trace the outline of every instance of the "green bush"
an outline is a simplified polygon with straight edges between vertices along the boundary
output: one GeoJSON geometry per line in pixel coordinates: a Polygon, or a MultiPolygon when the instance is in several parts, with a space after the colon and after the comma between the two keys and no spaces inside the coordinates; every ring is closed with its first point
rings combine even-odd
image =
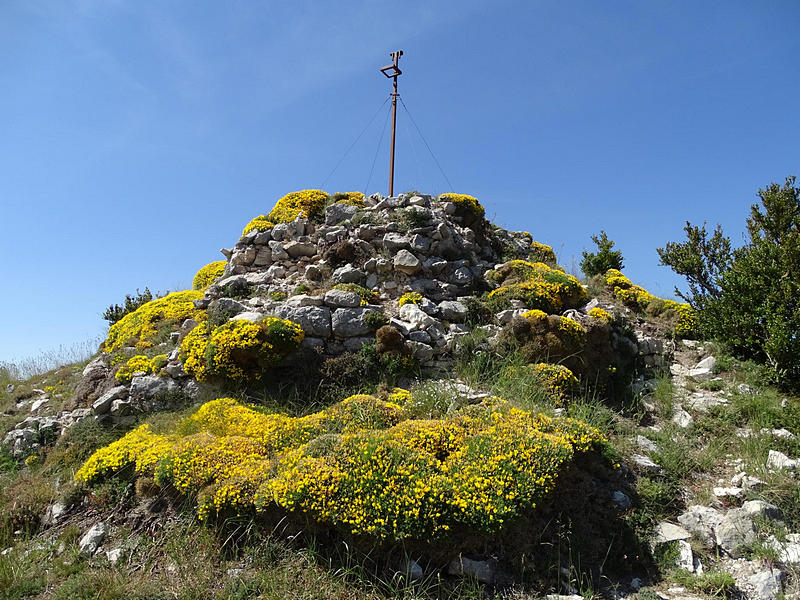
{"type": "Polygon", "coordinates": [[[592,235],[591,238],[597,247],[597,252],[582,251],[582,260],[580,266],[583,273],[589,278],[606,273],[610,269],[622,270],[623,266],[623,256],[621,250],[612,250],[615,241],[609,239],[605,231],[601,230],[600,235],[592,235]]]}
{"type": "Polygon", "coordinates": [[[783,186],[773,183],[758,193],[762,203],[753,205],[747,223],[749,239],[745,245],[731,251],[729,239],[723,235],[720,226],[710,238],[704,227],[696,227],[686,223],[687,242],[669,244],[658,250],[662,263],[688,279],[689,293],[681,294],[698,312],[698,324],[703,332],[720,340],[739,358],[754,359],[769,366],[775,379],[786,387],[800,382],[800,288],[800,188],[794,186],[795,177],[788,177],[783,186]]]}
{"type": "Polygon", "coordinates": [[[139,292],[138,287],[134,296],[126,294],[123,305],[115,304],[109,306],[103,313],[102,318],[112,324],[116,323],[126,315],[136,310],[140,307],[153,299],[153,294],[146,286],[144,292],[139,292]]]}

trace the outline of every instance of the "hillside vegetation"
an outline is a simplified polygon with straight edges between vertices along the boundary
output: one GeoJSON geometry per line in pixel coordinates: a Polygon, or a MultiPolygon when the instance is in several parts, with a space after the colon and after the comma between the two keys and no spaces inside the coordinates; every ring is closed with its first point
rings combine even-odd
{"type": "Polygon", "coordinates": [[[382,196],[305,190],[282,197],[271,210],[250,220],[224,259],[199,268],[192,289],[154,296],[147,290],[108,308],[108,336],[93,357],[24,379],[10,368],[0,368],[2,444],[0,455],[0,598],[536,598],[548,595],[675,600],[719,596],[771,600],[800,594],[800,485],[800,400],[793,394],[797,272],[785,244],[797,242],[797,190],[791,181],[761,193],[763,206],[752,209],[750,245],[732,252],[728,241],[687,225],[688,243],[666,245],[661,259],[689,277],[687,304],[656,297],[623,274],[623,256],[604,232],[593,238],[599,251],[584,254],[585,280],[560,268],[552,249],[526,232],[509,232],[490,223],[479,200],[465,194],[382,196]],[[759,302],[734,304],[743,275],[758,271],[762,253],[774,257],[770,273],[781,281],[759,302]],[[723,305],[742,324],[756,319],[761,331],[745,345],[716,324],[723,305]],[[763,316],[774,309],[789,320],[763,316]]]}

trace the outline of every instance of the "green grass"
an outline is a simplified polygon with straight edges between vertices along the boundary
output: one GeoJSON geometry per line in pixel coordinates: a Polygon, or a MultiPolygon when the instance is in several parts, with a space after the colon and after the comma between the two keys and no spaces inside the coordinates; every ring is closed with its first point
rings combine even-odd
{"type": "Polygon", "coordinates": [[[693,591],[702,593],[717,597],[728,597],[732,595],[736,588],[736,581],[730,573],[718,570],[711,570],[707,571],[701,575],[696,575],[684,570],[678,570],[672,576],[675,581],[680,584],[693,591]]]}

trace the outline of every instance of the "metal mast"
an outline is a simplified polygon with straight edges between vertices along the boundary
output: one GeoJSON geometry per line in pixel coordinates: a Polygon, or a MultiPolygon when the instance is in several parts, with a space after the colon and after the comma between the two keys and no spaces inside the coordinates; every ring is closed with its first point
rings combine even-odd
{"type": "Polygon", "coordinates": [[[392,106],[392,122],[390,163],[389,184],[389,197],[393,196],[394,167],[395,155],[396,110],[397,108],[398,86],[397,79],[402,73],[398,66],[400,57],[403,55],[402,49],[391,53],[393,63],[381,68],[380,71],[388,78],[393,79],[392,106]]]}

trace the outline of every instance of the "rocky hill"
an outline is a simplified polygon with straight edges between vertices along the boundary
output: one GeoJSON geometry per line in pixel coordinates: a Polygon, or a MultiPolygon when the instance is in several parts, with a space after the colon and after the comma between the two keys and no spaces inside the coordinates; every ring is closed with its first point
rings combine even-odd
{"type": "Polygon", "coordinates": [[[800,496],[796,482],[800,412],[798,401],[759,384],[757,367],[725,357],[711,343],[694,341],[690,307],[654,297],[615,269],[584,283],[558,266],[552,248],[535,241],[530,233],[505,231],[487,221],[478,199],[457,193],[435,197],[414,193],[389,198],[306,190],[287,195],[267,214],[252,219],[224,259],[198,270],[193,287],[145,303],[115,321],[95,358],[23,381],[6,381],[3,400],[6,458],[2,459],[0,587],[8,597],[473,597],[478,594],[523,598],[549,594],[685,598],[715,594],[767,599],[798,596],[800,496]],[[202,545],[176,555],[175,543],[202,545]]]}

